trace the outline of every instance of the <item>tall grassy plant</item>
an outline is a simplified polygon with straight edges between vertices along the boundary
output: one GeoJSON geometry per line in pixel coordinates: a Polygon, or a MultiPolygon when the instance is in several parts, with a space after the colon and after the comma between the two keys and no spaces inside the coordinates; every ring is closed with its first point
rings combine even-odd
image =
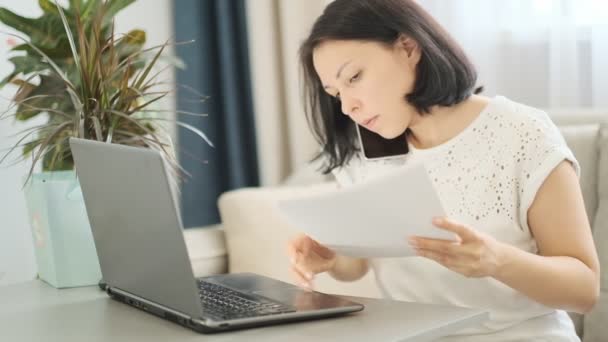
{"type": "MultiPolygon", "coordinates": [[[[16,69],[0,84],[0,88],[10,83],[18,86],[12,105],[0,118],[12,117],[20,121],[26,121],[43,113],[48,114],[48,122],[19,132],[20,139],[0,160],[2,164],[17,148],[22,150],[18,163],[32,157],[32,165],[27,178],[29,179],[37,163],[41,161],[43,171],[69,170],[73,168],[73,161],[68,142],[70,136],[127,145],[153,148],[159,150],[177,174],[184,174],[173,154],[173,144],[169,135],[163,129],[162,121],[173,121],[164,117],[170,111],[154,109],[152,105],[169,95],[170,90],[158,89],[167,85],[157,79],[164,69],[159,72],[153,72],[168,43],[143,50],[146,38],[143,31],[135,30],[121,36],[114,34],[113,15],[136,0],[71,0],[68,9],[46,0],[39,0],[44,13],[39,19],[24,18],[0,7],[0,21],[26,34],[30,38],[9,34],[23,41],[12,50],[26,54],[11,57],[16,69]],[[39,29],[43,23],[49,32],[39,29]]],[[[206,136],[199,130],[182,122],[174,121],[178,125],[191,131],[213,146],[206,136]]],[[[182,114],[204,116],[204,114],[178,112],[182,114]]]]}

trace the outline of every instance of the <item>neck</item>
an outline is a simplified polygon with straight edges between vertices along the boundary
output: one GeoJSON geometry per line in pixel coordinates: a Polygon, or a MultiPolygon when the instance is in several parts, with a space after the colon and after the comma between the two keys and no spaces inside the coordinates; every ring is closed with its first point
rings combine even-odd
{"type": "Polygon", "coordinates": [[[421,115],[416,113],[411,122],[409,128],[412,134],[409,137],[409,142],[419,149],[425,149],[437,146],[449,140],[464,130],[481,112],[487,104],[489,100],[484,97],[473,95],[466,100],[456,105],[448,107],[436,106],[432,107],[429,114],[421,115]]]}

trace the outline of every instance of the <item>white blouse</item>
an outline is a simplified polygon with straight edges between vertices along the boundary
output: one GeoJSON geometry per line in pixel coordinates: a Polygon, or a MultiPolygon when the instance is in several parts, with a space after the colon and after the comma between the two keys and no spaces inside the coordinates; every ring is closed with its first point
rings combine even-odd
{"type": "MultiPolygon", "coordinates": [[[[512,101],[504,97],[495,97],[468,127],[449,141],[433,148],[420,150],[410,145],[410,153],[400,158],[366,162],[359,156],[354,157],[346,166],[332,171],[339,184],[345,186],[378,176],[395,168],[420,163],[424,164],[449,217],[530,253],[537,253],[538,249],[527,223],[527,213],[541,185],[555,167],[564,160],[570,161],[579,175],[579,165],[557,128],[544,112],[512,101]]],[[[572,322],[565,312],[553,309],[534,301],[493,278],[467,278],[421,256],[404,258],[380,258],[370,260],[379,286],[385,297],[400,300],[483,308],[490,312],[490,319],[479,326],[462,330],[458,334],[442,339],[446,341],[578,341],[572,322]]]]}

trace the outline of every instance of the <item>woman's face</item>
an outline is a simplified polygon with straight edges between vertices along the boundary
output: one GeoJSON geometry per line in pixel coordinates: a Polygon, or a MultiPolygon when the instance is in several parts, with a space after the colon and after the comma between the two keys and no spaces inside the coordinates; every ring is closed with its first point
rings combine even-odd
{"type": "Polygon", "coordinates": [[[359,125],[363,126],[387,139],[392,139],[403,133],[417,114],[416,110],[406,102],[405,95],[412,91],[415,80],[415,70],[419,57],[419,51],[410,39],[400,39],[393,47],[388,47],[380,43],[354,40],[342,41],[327,41],[319,45],[313,52],[313,60],[316,71],[327,93],[340,99],[343,113],[348,116],[359,125]]]}

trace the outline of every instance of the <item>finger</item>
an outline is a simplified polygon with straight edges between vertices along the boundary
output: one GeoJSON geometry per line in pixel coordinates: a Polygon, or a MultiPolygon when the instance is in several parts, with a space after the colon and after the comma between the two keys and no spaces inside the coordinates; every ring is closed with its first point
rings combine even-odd
{"type": "Polygon", "coordinates": [[[304,234],[300,234],[292,240],[290,240],[287,246],[287,252],[290,259],[292,263],[297,263],[296,259],[300,258],[302,254],[304,256],[308,255],[309,247],[305,246],[309,243],[310,238],[304,234]]]}
{"type": "Polygon", "coordinates": [[[297,284],[301,286],[306,286],[307,283],[308,285],[308,281],[304,275],[294,266],[290,267],[290,274],[291,272],[293,278],[295,279],[297,284]]]}
{"type": "Polygon", "coordinates": [[[475,237],[475,232],[470,228],[464,225],[451,220],[445,217],[439,217],[433,219],[433,223],[436,227],[452,232],[456,234],[463,240],[469,240],[475,237]]]}
{"type": "Polygon", "coordinates": [[[295,267],[291,267],[290,270],[297,283],[302,287],[308,288],[312,288],[312,285],[310,281],[295,267]]]}
{"type": "Polygon", "coordinates": [[[317,256],[308,256],[310,257],[299,256],[296,264],[300,270],[304,272],[305,275],[310,274],[312,278],[316,274],[325,272],[331,269],[332,265],[334,261],[333,259],[323,259],[317,256]]]}
{"type": "MultiPolygon", "coordinates": [[[[311,238],[307,237],[303,242],[300,249],[300,254],[303,258],[302,259],[306,261],[311,261],[318,258],[312,255],[314,254],[322,259],[330,259],[334,256],[335,252],[320,244],[311,238]]],[[[323,271],[325,264],[319,265],[315,263],[311,266],[311,270],[317,273],[323,271]]]]}
{"type": "Polygon", "coordinates": [[[299,251],[302,245],[305,240],[309,239],[309,237],[307,235],[303,234],[300,233],[290,240],[290,242],[297,251],[299,251]]]}
{"type": "Polygon", "coordinates": [[[450,240],[433,239],[418,237],[412,237],[408,240],[410,245],[415,248],[433,251],[439,253],[451,255],[457,255],[461,253],[461,246],[459,242],[450,241],[450,240]]]}
{"type": "Polygon", "coordinates": [[[316,272],[313,268],[309,263],[306,258],[302,258],[300,254],[296,257],[296,261],[297,262],[293,263],[293,267],[297,269],[303,277],[309,281],[312,280],[316,272]]]}
{"type": "Polygon", "coordinates": [[[300,253],[305,256],[309,254],[312,247],[313,241],[312,239],[307,236],[306,236],[301,239],[299,244],[298,245],[299,249],[298,247],[300,253]]]}
{"type": "Polygon", "coordinates": [[[296,261],[297,254],[297,250],[295,246],[295,242],[294,241],[290,241],[287,245],[287,254],[292,264],[294,264],[296,261]]]}
{"type": "Polygon", "coordinates": [[[327,247],[313,240],[313,244],[312,247],[313,251],[323,258],[327,259],[332,258],[335,256],[335,252],[327,247]]]}

